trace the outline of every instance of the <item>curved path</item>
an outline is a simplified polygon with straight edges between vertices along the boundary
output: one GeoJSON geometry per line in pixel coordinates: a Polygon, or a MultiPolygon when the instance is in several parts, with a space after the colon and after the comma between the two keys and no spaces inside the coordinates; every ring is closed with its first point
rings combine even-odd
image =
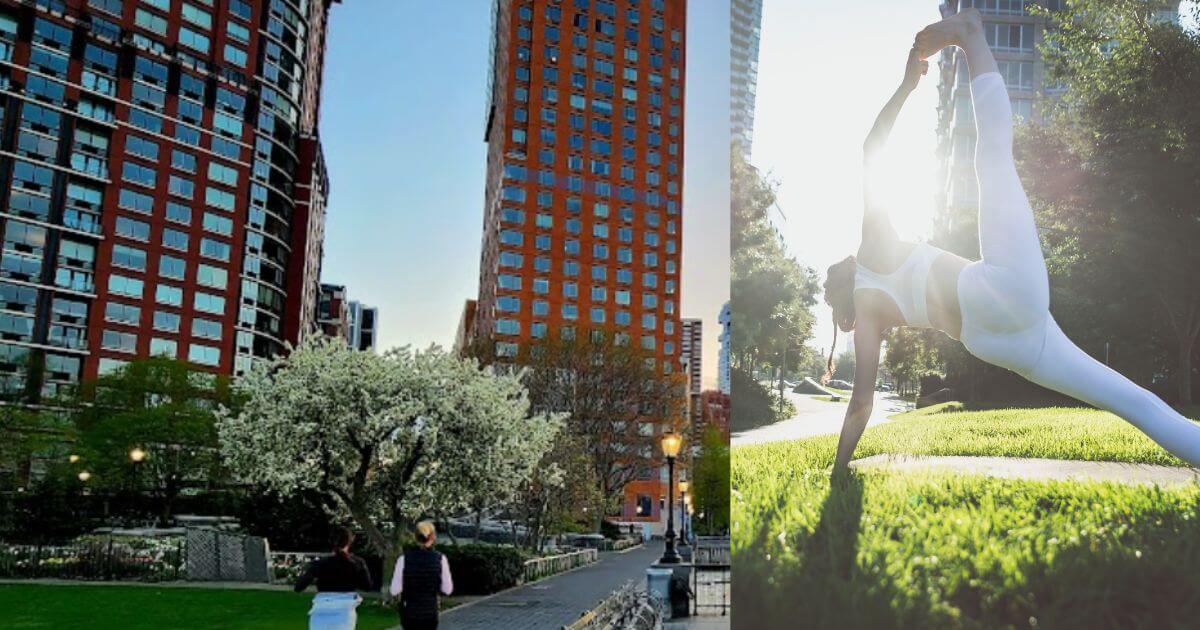
{"type": "Polygon", "coordinates": [[[573,622],[630,579],[644,587],[646,580],[646,569],[663,554],[663,541],[653,541],[645,545],[623,552],[602,552],[597,563],[515,588],[451,609],[441,615],[440,628],[497,630],[558,629],[573,622]]]}
{"type": "MultiPolygon", "coordinates": [[[[786,396],[793,402],[797,411],[791,418],[772,424],[732,434],[732,442],[734,446],[805,438],[840,432],[848,403],[819,400],[809,395],[785,391],[786,396]]],[[[891,392],[876,392],[872,414],[867,426],[872,426],[888,421],[891,416],[911,409],[913,405],[902,400],[891,392]]]]}

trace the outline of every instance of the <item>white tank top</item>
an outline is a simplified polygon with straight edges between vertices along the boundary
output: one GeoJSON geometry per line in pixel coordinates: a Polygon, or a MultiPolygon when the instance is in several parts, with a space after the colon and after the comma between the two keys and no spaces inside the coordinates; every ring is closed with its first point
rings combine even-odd
{"type": "Polygon", "coordinates": [[[926,328],[933,327],[928,317],[927,288],[930,269],[934,261],[943,251],[927,243],[919,243],[914,248],[905,261],[893,272],[889,274],[877,273],[858,263],[855,278],[855,291],[862,289],[876,289],[884,292],[894,301],[901,312],[907,326],[926,328]]]}

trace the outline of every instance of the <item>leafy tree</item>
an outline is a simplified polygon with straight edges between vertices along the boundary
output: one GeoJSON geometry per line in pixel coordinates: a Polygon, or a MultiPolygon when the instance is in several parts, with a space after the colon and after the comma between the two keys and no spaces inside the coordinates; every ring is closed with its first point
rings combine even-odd
{"type": "Polygon", "coordinates": [[[312,338],[299,345],[290,355],[257,365],[237,386],[246,397],[240,411],[221,410],[218,422],[222,451],[230,468],[241,477],[286,496],[303,490],[319,493],[326,508],[340,518],[351,517],[364,532],[375,550],[393,559],[406,538],[407,525],[426,514],[453,514],[479,505],[481,494],[507,501],[545,455],[561,425],[560,416],[532,412],[526,390],[516,376],[497,374],[474,361],[450,355],[435,346],[416,353],[405,347],[380,354],[353,351],[336,339],[312,338]],[[495,479],[482,483],[483,471],[491,471],[495,479]]]}
{"type": "Polygon", "coordinates": [[[883,361],[889,373],[896,383],[897,390],[903,394],[915,394],[921,377],[938,372],[940,363],[938,357],[935,336],[942,336],[934,331],[905,328],[897,328],[890,331],[887,337],[886,353],[883,361]]]}
{"type": "Polygon", "coordinates": [[[23,491],[31,489],[35,482],[33,466],[36,460],[50,458],[65,459],[64,449],[69,442],[74,439],[73,426],[68,416],[51,409],[39,410],[13,405],[0,406],[0,491],[23,491]]]}
{"type": "Polygon", "coordinates": [[[724,433],[717,426],[709,426],[704,429],[701,441],[701,450],[694,463],[692,494],[695,502],[695,526],[697,533],[708,535],[729,533],[731,479],[730,472],[730,446],[724,433]]]}
{"type": "MultiPolygon", "coordinates": [[[[849,382],[853,382],[856,363],[855,354],[850,349],[846,349],[841,353],[836,356],[834,363],[834,370],[831,378],[849,382]]],[[[823,375],[827,367],[827,362],[821,365],[823,375]]]]}
{"type": "Polygon", "coordinates": [[[1165,330],[1174,345],[1174,369],[1179,403],[1192,403],[1192,359],[1200,329],[1200,277],[1193,272],[1200,264],[1200,253],[1195,246],[1200,233],[1196,202],[1200,192],[1200,34],[1156,18],[1159,4],[1145,0],[1072,0],[1048,36],[1042,50],[1049,68],[1049,79],[1067,86],[1045,132],[1031,134],[1022,146],[1023,176],[1033,201],[1051,219],[1056,242],[1050,267],[1070,270],[1093,269],[1104,276],[1091,303],[1117,302],[1119,318],[1131,323],[1165,330]]]}
{"type": "Polygon", "coordinates": [[[543,413],[564,413],[567,419],[566,432],[587,455],[593,469],[592,475],[574,477],[593,479],[603,500],[602,509],[592,512],[596,521],[619,506],[626,486],[632,481],[656,471],[660,463],[656,426],[680,432],[685,418],[684,373],[680,372],[664,375],[654,368],[654,361],[648,352],[607,339],[571,339],[545,343],[536,356],[526,356],[523,381],[528,388],[534,410],[543,413]]]}
{"type": "Polygon", "coordinates": [[[605,502],[583,437],[563,431],[532,474],[519,488],[509,508],[514,527],[514,542],[533,551],[540,551],[549,535],[589,528],[597,514],[604,514],[605,502]],[[516,526],[518,522],[524,525],[526,534],[523,539],[517,536],[516,526]]]}
{"type": "Polygon", "coordinates": [[[81,464],[90,473],[89,486],[103,492],[149,492],[158,501],[160,522],[170,522],[176,500],[186,489],[209,488],[220,475],[214,412],[219,405],[232,405],[228,378],[198,370],[185,362],[165,357],[136,359],[110,373],[82,385],[74,402],[79,438],[77,448],[81,464]]]}
{"type": "Polygon", "coordinates": [[[735,150],[731,159],[731,258],[732,346],[730,359],[733,366],[751,372],[765,364],[779,367],[784,360],[785,348],[792,356],[792,360],[800,358],[795,349],[801,346],[812,336],[813,318],[810,308],[815,305],[818,286],[816,275],[811,269],[802,266],[786,252],[781,238],[769,219],[769,214],[775,205],[775,186],[760,174],[735,150]]]}

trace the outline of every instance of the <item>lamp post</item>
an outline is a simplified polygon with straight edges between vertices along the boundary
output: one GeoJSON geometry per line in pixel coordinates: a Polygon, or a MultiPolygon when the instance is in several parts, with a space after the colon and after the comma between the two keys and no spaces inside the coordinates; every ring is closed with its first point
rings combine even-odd
{"type": "Polygon", "coordinates": [[[134,446],[128,453],[129,458],[132,465],[131,470],[131,507],[136,513],[141,502],[139,499],[141,495],[140,479],[141,465],[146,459],[148,455],[147,451],[139,446],[134,446]]]}
{"type": "Polygon", "coordinates": [[[661,446],[668,465],[668,523],[665,538],[666,543],[664,554],[659,560],[660,564],[677,564],[681,560],[675,548],[675,537],[673,513],[674,509],[673,502],[674,490],[674,462],[679,452],[682,440],[680,436],[672,431],[663,435],[661,439],[661,446]]]}
{"type": "Polygon", "coordinates": [[[679,483],[681,521],[680,530],[680,537],[683,545],[689,545],[689,540],[687,530],[687,491],[689,486],[689,482],[681,479],[679,483]]]}

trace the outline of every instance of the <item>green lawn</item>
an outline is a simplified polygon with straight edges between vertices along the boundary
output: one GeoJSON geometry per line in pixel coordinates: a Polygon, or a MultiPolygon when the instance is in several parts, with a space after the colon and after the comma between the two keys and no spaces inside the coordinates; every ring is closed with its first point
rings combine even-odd
{"type": "MultiPolygon", "coordinates": [[[[313,594],[254,590],[230,590],[102,585],[63,586],[57,585],[0,585],[0,627],[7,629],[61,629],[69,628],[105,630],[159,630],[169,628],[175,630],[248,630],[295,629],[307,627],[307,613],[313,594]]],[[[399,622],[397,614],[368,599],[359,609],[358,629],[375,630],[396,626],[399,622]]]]}
{"type": "MultiPolygon", "coordinates": [[[[1193,627],[1200,611],[1200,485],[1170,490],[1102,483],[1004,480],[944,473],[893,473],[874,471],[829,482],[836,435],[805,440],[734,448],[732,462],[735,596],[738,625],[779,628],[780,620],[803,618],[806,627],[871,628],[904,627],[1193,627]]],[[[952,455],[998,455],[1180,464],[1139,433],[1112,415],[1085,409],[1056,409],[950,412],[943,406],[908,414],[867,431],[855,457],[884,453],[952,455]]]]}

